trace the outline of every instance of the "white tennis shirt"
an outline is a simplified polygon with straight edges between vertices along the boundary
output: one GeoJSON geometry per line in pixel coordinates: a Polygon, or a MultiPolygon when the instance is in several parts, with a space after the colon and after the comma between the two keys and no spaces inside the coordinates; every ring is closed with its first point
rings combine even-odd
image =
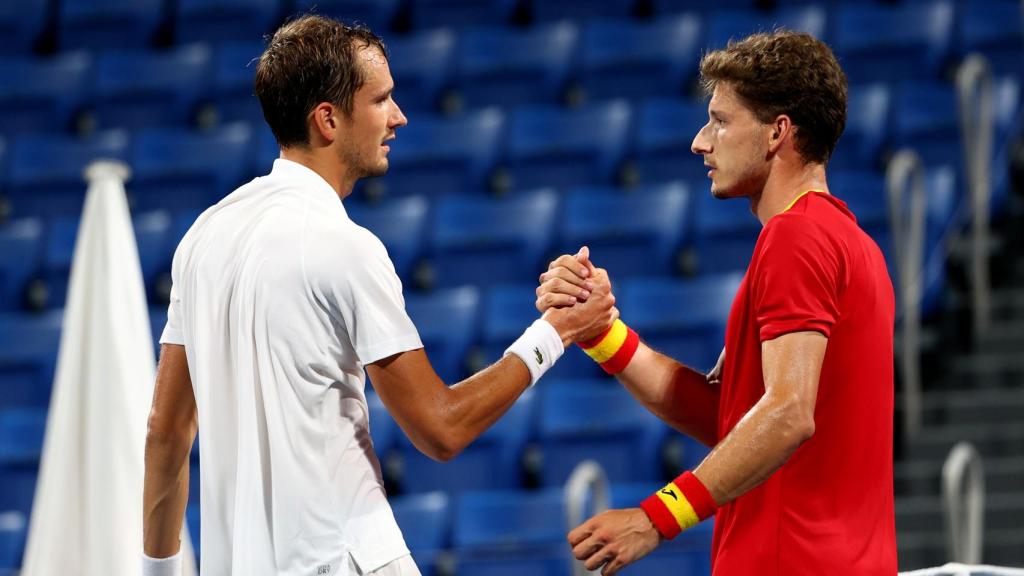
{"type": "Polygon", "coordinates": [[[337,576],[347,570],[349,554],[362,572],[371,571],[409,552],[385,497],[379,464],[369,438],[364,366],[393,354],[422,347],[417,331],[405,311],[401,285],[383,245],[372,233],[350,221],[336,192],[317,174],[301,164],[278,158],[271,173],[242,186],[200,216],[178,246],[173,261],[171,303],[161,343],[184,344],[198,412],[201,465],[201,572],[212,575],[337,576]]]}

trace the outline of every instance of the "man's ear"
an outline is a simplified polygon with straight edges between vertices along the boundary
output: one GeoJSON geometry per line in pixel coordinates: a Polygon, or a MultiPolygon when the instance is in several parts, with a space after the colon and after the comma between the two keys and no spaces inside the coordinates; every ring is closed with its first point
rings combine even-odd
{"type": "Polygon", "coordinates": [[[787,141],[795,137],[796,126],[792,122],[791,118],[787,115],[783,114],[776,117],[772,124],[768,136],[768,149],[769,153],[773,154],[777,153],[783,144],[787,141]]]}
{"type": "Polygon", "coordinates": [[[327,102],[321,102],[312,111],[310,117],[310,131],[311,141],[315,141],[320,138],[327,143],[331,143],[339,137],[338,132],[341,126],[340,117],[341,111],[332,104],[327,102]]]}

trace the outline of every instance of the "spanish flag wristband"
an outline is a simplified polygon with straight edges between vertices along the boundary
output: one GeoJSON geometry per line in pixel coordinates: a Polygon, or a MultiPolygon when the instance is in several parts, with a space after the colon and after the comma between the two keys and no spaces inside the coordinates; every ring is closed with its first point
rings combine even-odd
{"type": "Polygon", "coordinates": [[[598,363],[605,372],[612,375],[622,372],[629,364],[639,345],[639,335],[621,321],[617,319],[607,330],[593,340],[578,343],[584,352],[598,363]]]}
{"type": "Polygon", "coordinates": [[[717,506],[707,489],[696,476],[687,471],[666,486],[643,501],[641,507],[664,539],[672,539],[684,530],[696,525],[716,512],[717,506]]]}

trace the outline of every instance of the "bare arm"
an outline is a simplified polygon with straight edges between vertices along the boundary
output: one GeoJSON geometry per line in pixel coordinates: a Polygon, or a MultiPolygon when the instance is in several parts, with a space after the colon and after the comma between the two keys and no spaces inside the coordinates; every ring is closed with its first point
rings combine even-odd
{"type": "Polygon", "coordinates": [[[149,416],[145,450],[145,466],[143,514],[144,553],[153,558],[163,558],[175,555],[179,551],[181,527],[188,497],[189,477],[188,459],[197,430],[197,412],[184,346],[166,344],[162,346],[151,412],[149,416]]]}
{"type": "MultiPolygon", "coordinates": [[[[820,373],[828,339],[818,332],[798,332],[784,335],[762,344],[762,367],[765,384],[765,394],[694,472],[719,505],[724,505],[756,487],[782,466],[794,451],[814,434],[814,411],[820,373]]],[[[588,520],[570,532],[568,538],[574,554],[590,571],[603,566],[602,574],[609,576],[655,549],[661,542],[661,535],[641,508],[631,508],[620,510],[609,510],[588,520]]]]}
{"type": "MultiPolygon", "coordinates": [[[[453,458],[497,420],[515,401],[530,383],[530,372],[518,356],[508,355],[482,371],[451,387],[446,386],[433,369],[423,349],[418,349],[397,354],[368,365],[367,373],[382,401],[401,428],[418,449],[431,458],[443,461],[453,458]]],[[[586,304],[577,307],[550,311],[543,316],[558,332],[565,347],[580,334],[592,332],[596,327],[611,323],[619,315],[610,292],[597,290],[586,304]]]]}
{"type": "Polygon", "coordinates": [[[760,484],[782,465],[799,446],[814,434],[815,427],[814,416],[820,373],[827,346],[828,338],[817,332],[798,332],[784,335],[762,343],[762,367],[766,393],[731,431],[694,472],[708,489],[715,501],[721,505],[732,501],[760,484]]]}

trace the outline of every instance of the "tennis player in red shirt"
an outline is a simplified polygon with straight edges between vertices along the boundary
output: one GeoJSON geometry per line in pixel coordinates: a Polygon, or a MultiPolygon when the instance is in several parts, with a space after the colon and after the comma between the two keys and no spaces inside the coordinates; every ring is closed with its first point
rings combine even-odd
{"type": "MultiPolygon", "coordinates": [[[[567,535],[576,557],[607,576],[651,552],[663,541],[714,515],[713,572],[716,576],[893,575],[897,570],[892,471],[894,294],[882,253],[843,202],[828,193],[826,165],[846,122],[847,80],[829,47],[807,34],[778,31],[752,36],[706,55],[701,62],[702,83],[710,95],[708,123],[695,136],[691,150],[704,157],[715,198],[746,198],[763,227],[729,315],[723,354],[712,373],[704,375],[644,345],[623,318],[580,345],[652,412],[677,429],[714,448],[694,471],[687,471],[633,509],[607,511],[586,521],[567,535]]],[[[537,305],[541,310],[585,300],[596,272],[585,249],[575,256],[561,256],[541,278],[537,305]]]]}

